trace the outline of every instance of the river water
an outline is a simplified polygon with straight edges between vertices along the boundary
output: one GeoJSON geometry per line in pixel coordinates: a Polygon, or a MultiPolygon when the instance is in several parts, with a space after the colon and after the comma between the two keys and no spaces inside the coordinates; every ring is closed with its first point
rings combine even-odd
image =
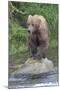
{"type": "MultiPolygon", "coordinates": [[[[31,88],[31,87],[41,87],[41,86],[56,86],[56,85],[59,85],[59,73],[58,73],[58,58],[57,58],[57,52],[55,48],[52,52],[53,54],[50,54],[50,57],[52,59],[54,58],[53,63],[54,63],[54,69],[51,71],[46,73],[42,73],[38,75],[23,75],[23,74],[19,75],[17,74],[17,76],[16,75],[14,76],[12,75],[12,72],[14,72],[16,70],[16,68],[13,69],[13,68],[12,69],[11,68],[13,65],[10,63],[10,66],[11,66],[9,69],[11,71],[9,72],[9,79],[8,79],[8,83],[9,85],[8,85],[8,88],[10,88],[10,89],[16,89],[16,88],[27,88],[30,87],[31,88]],[[56,52],[55,55],[54,52],[56,52]],[[55,51],[54,50],[55,50],[55,51]],[[55,56],[55,57],[54,57],[55,56]],[[11,65],[12,65],[12,66],[11,65]]],[[[16,64],[16,65],[18,65],[16,64]]]]}
{"type": "Polygon", "coordinates": [[[32,76],[33,75],[18,75],[14,77],[12,76],[9,77],[9,88],[20,88],[33,87],[47,86],[54,86],[58,85],[58,71],[57,66],[54,70],[47,73],[43,73],[39,75],[34,76],[36,75],[32,76]]]}

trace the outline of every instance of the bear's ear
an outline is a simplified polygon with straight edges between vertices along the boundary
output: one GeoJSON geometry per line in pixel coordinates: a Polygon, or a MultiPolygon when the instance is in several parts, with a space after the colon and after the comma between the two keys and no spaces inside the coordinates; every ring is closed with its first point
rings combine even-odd
{"type": "Polygon", "coordinates": [[[31,18],[32,16],[33,15],[29,15],[28,18],[31,18]]]}
{"type": "Polygon", "coordinates": [[[41,20],[42,19],[38,18],[38,24],[40,27],[41,20]]]}
{"type": "Polygon", "coordinates": [[[32,15],[29,15],[27,20],[27,24],[31,21],[32,17],[32,15]]]}

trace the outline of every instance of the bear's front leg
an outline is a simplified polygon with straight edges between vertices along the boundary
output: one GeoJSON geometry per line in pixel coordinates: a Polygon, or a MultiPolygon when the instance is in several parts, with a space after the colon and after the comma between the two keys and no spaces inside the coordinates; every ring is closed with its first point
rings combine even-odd
{"type": "Polygon", "coordinates": [[[35,60],[36,59],[37,49],[37,47],[35,46],[30,48],[31,58],[32,56],[35,60]]]}
{"type": "Polygon", "coordinates": [[[47,56],[47,54],[49,43],[48,41],[44,41],[40,46],[40,47],[39,51],[40,49],[40,54],[41,58],[46,58],[47,56]]]}

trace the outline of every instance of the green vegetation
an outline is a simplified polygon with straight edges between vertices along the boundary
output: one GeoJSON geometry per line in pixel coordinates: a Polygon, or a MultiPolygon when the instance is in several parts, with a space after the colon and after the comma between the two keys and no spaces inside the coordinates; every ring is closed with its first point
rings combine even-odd
{"type": "Polygon", "coordinates": [[[10,3],[10,0],[8,4],[9,8],[9,55],[19,54],[20,52],[20,54],[28,52],[27,45],[27,28],[26,24],[27,18],[29,14],[34,15],[34,14],[43,15],[46,19],[49,25],[49,29],[51,33],[51,35],[50,48],[56,48],[57,44],[57,39],[58,35],[57,37],[58,29],[58,5],[54,4],[46,4],[34,3],[30,3],[24,2],[26,3],[19,2],[15,2],[11,1],[10,3]]]}

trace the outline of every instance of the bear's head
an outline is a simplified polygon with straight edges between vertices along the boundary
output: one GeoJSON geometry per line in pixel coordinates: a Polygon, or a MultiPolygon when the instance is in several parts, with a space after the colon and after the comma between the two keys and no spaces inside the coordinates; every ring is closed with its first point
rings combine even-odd
{"type": "Polygon", "coordinates": [[[33,15],[29,15],[27,21],[27,25],[28,29],[27,29],[29,34],[33,33],[37,31],[39,29],[41,20],[40,19],[37,15],[31,16],[33,15]]]}

